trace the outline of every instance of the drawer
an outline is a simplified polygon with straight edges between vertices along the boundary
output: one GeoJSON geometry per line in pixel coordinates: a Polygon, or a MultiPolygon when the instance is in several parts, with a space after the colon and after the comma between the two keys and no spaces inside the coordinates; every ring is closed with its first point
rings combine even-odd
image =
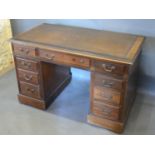
{"type": "Polygon", "coordinates": [[[40,90],[39,86],[34,85],[23,82],[20,82],[20,86],[21,92],[23,95],[30,96],[34,98],[41,98],[40,90]]]}
{"type": "Polygon", "coordinates": [[[34,73],[32,72],[19,69],[16,71],[18,72],[18,76],[20,81],[23,81],[34,84],[39,84],[39,78],[37,73],[34,73]]]}
{"type": "Polygon", "coordinates": [[[34,47],[26,46],[18,44],[13,44],[13,49],[14,53],[18,55],[18,54],[23,55],[31,56],[35,56],[35,48],[34,47]]]}
{"type": "Polygon", "coordinates": [[[93,93],[94,99],[98,100],[105,101],[109,104],[116,105],[114,106],[119,106],[121,101],[121,94],[120,92],[105,88],[97,86],[95,86],[94,89],[94,95],[93,93]]]}
{"type": "Polygon", "coordinates": [[[88,58],[84,58],[79,56],[74,56],[67,54],[60,53],[58,52],[51,51],[39,49],[37,51],[40,58],[45,58],[43,59],[54,61],[52,62],[66,63],[64,64],[68,65],[66,64],[75,66],[80,67],[89,67],[90,65],[90,60],[88,58]]]}
{"type": "Polygon", "coordinates": [[[99,103],[101,102],[94,102],[94,103],[92,107],[92,113],[97,116],[106,118],[112,120],[116,120],[114,121],[118,120],[116,121],[120,120],[121,110],[120,108],[115,107],[111,107],[101,104],[99,103]]]}
{"type": "Polygon", "coordinates": [[[84,67],[85,68],[86,67],[87,69],[90,65],[90,60],[87,58],[80,57],[78,56],[64,55],[64,61],[65,63],[70,64],[74,66],[84,67]]]}
{"type": "Polygon", "coordinates": [[[95,85],[102,86],[103,87],[115,89],[121,91],[122,91],[123,87],[123,80],[115,79],[108,76],[105,76],[99,73],[92,73],[94,77],[94,81],[95,85]]]}
{"type": "Polygon", "coordinates": [[[113,63],[106,62],[96,61],[92,61],[92,67],[91,65],[92,70],[99,72],[118,75],[123,75],[125,71],[125,67],[122,63],[122,65],[113,63]]]}
{"type": "Polygon", "coordinates": [[[38,70],[38,62],[31,60],[19,58],[16,58],[17,67],[20,68],[31,71],[37,72],[38,70]]]}
{"type": "Polygon", "coordinates": [[[47,50],[37,49],[38,55],[39,57],[47,60],[56,61],[63,61],[63,55],[61,53],[57,53],[52,51],[47,50]]]}

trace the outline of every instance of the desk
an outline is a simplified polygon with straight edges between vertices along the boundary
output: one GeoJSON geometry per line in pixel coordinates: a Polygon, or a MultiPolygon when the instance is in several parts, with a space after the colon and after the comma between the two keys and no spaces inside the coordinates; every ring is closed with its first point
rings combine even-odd
{"type": "MultiPolygon", "coordinates": [[[[88,122],[95,125],[112,130],[119,133],[123,131],[129,112],[136,95],[136,87],[138,62],[142,44],[145,37],[140,36],[104,31],[82,28],[67,26],[44,24],[42,24],[11,39],[12,46],[16,70],[19,91],[18,98],[20,102],[41,109],[46,109],[70,82],[72,76],[70,67],[75,67],[87,70],[90,70],[91,74],[90,87],[90,111],[87,117],[88,122]]],[[[77,89],[72,91],[78,91],[77,89]]]]}

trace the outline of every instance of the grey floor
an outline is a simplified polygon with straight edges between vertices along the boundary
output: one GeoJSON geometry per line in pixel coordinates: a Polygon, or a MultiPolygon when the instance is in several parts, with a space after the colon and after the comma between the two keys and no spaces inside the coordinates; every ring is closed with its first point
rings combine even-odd
{"type": "MultiPolygon", "coordinates": [[[[80,134],[84,135],[97,134],[115,134],[108,130],[93,126],[87,123],[86,118],[87,114],[89,111],[89,83],[90,77],[89,72],[81,70],[76,69],[72,69],[73,77],[72,81],[69,85],[52,104],[47,111],[44,111],[20,104],[19,103],[16,96],[18,92],[15,74],[15,71],[12,71],[1,77],[0,78],[0,134],[61,134],[80,134]]],[[[125,130],[123,134],[155,134],[155,97],[138,94],[135,102],[129,117],[125,130]]]]}

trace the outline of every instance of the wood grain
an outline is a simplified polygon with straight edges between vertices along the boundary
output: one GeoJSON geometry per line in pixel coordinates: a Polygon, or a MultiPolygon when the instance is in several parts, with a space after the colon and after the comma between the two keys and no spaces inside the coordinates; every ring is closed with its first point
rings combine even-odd
{"type": "Polygon", "coordinates": [[[132,64],[137,53],[137,51],[141,46],[143,42],[144,38],[145,37],[128,34],[125,34],[113,32],[97,30],[83,28],[67,26],[57,25],[47,24],[43,24],[30,30],[17,36],[12,39],[12,42],[17,42],[22,44],[31,45],[36,47],[48,49],[53,49],[51,48],[58,50],[59,52],[72,53],[79,55],[81,55],[102,60],[114,60],[119,62],[132,64]]]}

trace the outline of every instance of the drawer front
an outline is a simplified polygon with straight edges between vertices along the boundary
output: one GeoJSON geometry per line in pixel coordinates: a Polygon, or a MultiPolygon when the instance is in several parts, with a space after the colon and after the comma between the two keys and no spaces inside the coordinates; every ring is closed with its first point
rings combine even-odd
{"type": "Polygon", "coordinates": [[[52,61],[63,61],[63,55],[60,53],[58,53],[51,51],[39,49],[36,51],[38,52],[38,56],[41,58],[52,61]]]}
{"type": "Polygon", "coordinates": [[[95,85],[102,86],[103,87],[115,89],[121,91],[123,88],[123,81],[122,80],[114,79],[108,76],[104,76],[104,75],[98,73],[94,73],[93,77],[94,75],[94,81],[95,85]]]}
{"type": "Polygon", "coordinates": [[[23,55],[31,56],[35,56],[35,48],[33,47],[16,44],[13,44],[13,49],[14,53],[18,55],[18,54],[23,55]]]}
{"type": "Polygon", "coordinates": [[[105,101],[109,104],[116,105],[114,106],[118,106],[120,105],[121,97],[121,93],[116,91],[110,90],[112,89],[108,89],[101,87],[95,86],[94,88],[94,92],[93,96],[94,94],[94,99],[98,100],[105,101]]]}
{"type": "Polygon", "coordinates": [[[39,86],[37,86],[23,82],[20,82],[20,86],[21,92],[23,95],[30,96],[34,98],[41,98],[40,90],[39,86]]]}
{"type": "Polygon", "coordinates": [[[64,56],[64,62],[69,64],[81,67],[87,67],[87,69],[90,65],[90,60],[89,59],[77,56],[65,55],[64,56]]]}
{"type": "Polygon", "coordinates": [[[39,49],[37,51],[40,58],[45,58],[43,59],[49,60],[55,62],[64,63],[70,65],[82,67],[89,67],[90,65],[90,61],[89,59],[77,56],[73,56],[68,54],[59,53],[57,52],[45,50],[39,49]]]}
{"type": "Polygon", "coordinates": [[[18,69],[17,73],[18,71],[18,76],[21,82],[22,81],[23,81],[34,84],[39,84],[39,78],[37,73],[35,73],[23,70],[18,69]]]}
{"type": "Polygon", "coordinates": [[[119,75],[123,75],[125,71],[125,66],[123,65],[116,64],[105,62],[96,61],[92,61],[92,68],[91,66],[92,70],[104,73],[113,74],[119,75]]]}
{"type": "Polygon", "coordinates": [[[102,104],[101,106],[100,102],[94,102],[93,106],[92,107],[92,113],[97,116],[106,118],[112,120],[116,120],[114,121],[118,120],[116,121],[120,120],[121,111],[120,108],[115,108],[104,105],[102,104]]]}
{"type": "Polygon", "coordinates": [[[17,67],[23,69],[36,72],[38,71],[38,62],[26,59],[18,58],[16,58],[17,67]]]}

